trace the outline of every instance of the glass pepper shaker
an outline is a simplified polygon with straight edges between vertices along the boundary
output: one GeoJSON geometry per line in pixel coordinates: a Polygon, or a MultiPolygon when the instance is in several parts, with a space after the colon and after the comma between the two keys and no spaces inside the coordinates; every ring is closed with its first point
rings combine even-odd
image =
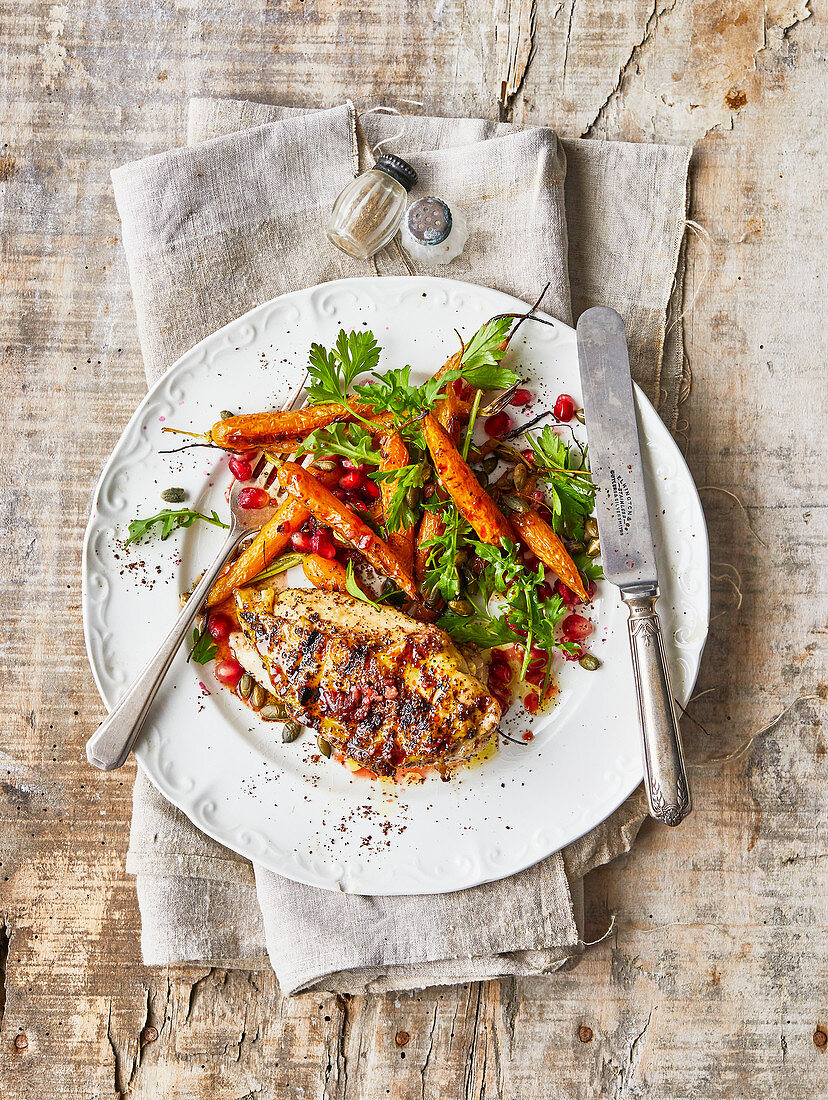
{"type": "Polygon", "coordinates": [[[377,159],[373,168],[349,182],[336,199],[327,225],[327,236],[330,242],[347,254],[357,259],[368,259],[390,242],[397,231],[404,215],[408,192],[417,182],[417,174],[413,167],[401,158],[391,154],[384,154],[377,159]]]}
{"type": "Polygon", "coordinates": [[[418,200],[409,207],[403,224],[402,243],[406,251],[415,259],[428,266],[446,264],[462,253],[469,235],[466,219],[459,209],[452,210],[441,198],[430,196],[418,200]]]}

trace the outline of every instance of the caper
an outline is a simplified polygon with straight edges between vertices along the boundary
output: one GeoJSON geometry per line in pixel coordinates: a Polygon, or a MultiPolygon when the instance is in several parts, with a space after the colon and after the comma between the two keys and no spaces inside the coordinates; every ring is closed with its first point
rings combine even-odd
{"type": "Polygon", "coordinates": [[[332,472],[337,468],[337,464],[332,459],[319,459],[314,463],[314,467],[325,472],[332,472]]]}
{"type": "Polygon", "coordinates": [[[505,494],[501,497],[501,501],[509,510],[519,513],[524,513],[529,510],[529,506],[527,502],[521,498],[512,494],[505,494]]]}
{"type": "Polygon", "coordinates": [[[601,551],[599,540],[598,538],[594,538],[587,544],[586,551],[587,556],[591,558],[598,556],[601,551]]]}
{"type": "Polygon", "coordinates": [[[597,521],[594,517],[590,517],[585,521],[584,528],[585,534],[591,539],[598,537],[598,528],[597,521]]]}
{"type": "Polygon", "coordinates": [[[586,543],[582,540],[565,540],[565,545],[570,554],[579,554],[584,552],[586,548],[586,543]]]}
{"type": "Polygon", "coordinates": [[[581,424],[585,424],[585,413],[583,408],[578,408],[575,412],[575,417],[581,424]]]}
{"type": "Polygon", "coordinates": [[[471,602],[465,599],[458,599],[449,601],[448,606],[452,611],[461,616],[468,617],[474,613],[474,607],[471,602]]]}
{"type": "Polygon", "coordinates": [[[163,490],[160,495],[162,500],[168,503],[181,503],[185,501],[186,497],[186,493],[183,488],[174,487],[163,490]]]}
{"type": "Polygon", "coordinates": [[[515,488],[519,491],[522,490],[526,483],[528,476],[527,468],[523,464],[515,466],[513,473],[513,480],[515,488]]]}
{"type": "Polygon", "coordinates": [[[421,494],[420,487],[412,486],[406,491],[406,502],[410,508],[415,509],[419,503],[421,494]]]}
{"type": "Polygon", "coordinates": [[[594,671],[601,667],[601,661],[594,656],[594,655],[587,653],[578,661],[581,667],[588,671],[594,671]]]}
{"type": "Polygon", "coordinates": [[[498,459],[496,455],[487,455],[484,459],[482,464],[484,471],[488,474],[492,474],[498,463],[498,459]]]}
{"type": "Polygon", "coordinates": [[[251,704],[255,710],[259,711],[263,708],[267,701],[267,691],[258,683],[254,683],[250,698],[251,704]]]}
{"type": "Polygon", "coordinates": [[[331,744],[320,734],[317,738],[317,745],[321,754],[328,759],[331,755],[331,744]]]}
{"type": "Polygon", "coordinates": [[[219,415],[221,420],[225,420],[232,417],[236,415],[234,412],[225,409],[220,411],[219,415]]]}
{"type": "Polygon", "coordinates": [[[297,739],[300,736],[302,728],[299,724],[292,720],[285,722],[282,731],[282,743],[291,743],[297,739]]]}
{"type": "Polygon", "coordinates": [[[237,687],[237,694],[243,699],[248,699],[252,690],[254,682],[252,676],[248,673],[245,672],[242,676],[237,687]]]}

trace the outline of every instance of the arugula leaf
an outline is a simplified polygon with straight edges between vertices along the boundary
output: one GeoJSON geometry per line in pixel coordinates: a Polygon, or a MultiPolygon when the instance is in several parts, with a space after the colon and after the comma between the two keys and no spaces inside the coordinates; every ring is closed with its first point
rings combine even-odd
{"type": "Polygon", "coordinates": [[[437,592],[447,601],[455,599],[459,596],[461,588],[460,578],[456,561],[457,552],[467,541],[472,532],[472,528],[452,504],[434,497],[424,505],[425,510],[439,512],[444,520],[444,530],[438,535],[422,544],[426,548],[432,549],[423,580],[423,587],[430,597],[437,592]]]}
{"type": "Polygon", "coordinates": [[[416,463],[392,470],[372,472],[369,476],[376,482],[395,479],[394,490],[385,511],[385,519],[386,534],[401,530],[415,523],[419,515],[419,510],[415,510],[408,502],[407,496],[410,490],[422,488],[429,471],[425,463],[416,463]]]}
{"type": "Polygon", "coordinates": [[[128,537],[124,544],[128,545],[148,534],[155,525],[161,525],[160,537],[164,541],[176,528],[188,528],[198,519],[227,530],[229,525],[220,520],[214,509],[210,517],[186,508],[178,510],[165,509],[153,516],[145,519],[136,519],[129,524],[128,531],[128,537]]]}
{"type": "Polygon", "coordinates": [[[306,555],[302,553],[290,553],[285,553],[278,557],[268,565],[258,574],[252,578],[249,583],[256,583],[267,580],[284,572],[297,565],[301,565],[306,555]]]}
{"type": "Polygon", "coordinates": [[[379,453],[375,450],[373,437],[368,430],[356,424],[335,423],[327,427],[315,429],[304,441],[303,448],[317,454],[338,454],[358,464],[379,464],[381,460],[379,453]]]}
{"type": "Polygon", "coordinates": [[[381,376],[375,376],[373,381],[355,387],[355,393],[360,399],[373,406],[377,412],[389,412],[393,414],[397,424],[416,416],[426,408],[431,407],[440,396],[438,392],[444,383],[445,375],[440,379],[430,379],[422,386],[415,386],[410,381],[410,364],[402,368],[388,370],[381,376]]]}
{"type": "Polygon", "coordinates": [[[494,617],[480,613],[465,617],[448,610],[437,622],[437,625],[448,632],[458,644],[473,644],[483,650],[515,641],[515,637],[502,616],[494,617]]]}
{"type": "Polygon", "coordinates": [[[349,594],[361,601],[377,607],[377,603],[366,595],[359,586],[356,581],[353,562],[348,560],[346,571],[346,588],[349,594]]]}
{"type": "Polygon", "coordinates": [[[218,652],[218,648],[213,642],[209,634],[206,629],[206,620],[200,631],[195,627],[192,638],[192,646],[188,660],[191,659],[200,664],[205,664],[214,658],[218,652]]]}
{"type": "Polygon", "coordinates": [[[333,350],[329,351],[316,342],[311,345],[309,356],[308,371],[312,380],[307,390],[311,404],[344,403],[347,398],[347,392],[355,377],[362,373],[373,371],[379,363],[380,349],[371,330],[346,332],[341,328],[333,350]]]}
{"type": "Polygon", "coordinates": [[[584,533],[582,524],[594,509],[595,487],[588,473],[584,457],[577,448],[567,443],[548,425],[537,435],[527,432],[526,437],[532,448],[538,475],[547,482],[553,519],[553,527],[556,532],[573,539],[581,539],[584,533]]]}

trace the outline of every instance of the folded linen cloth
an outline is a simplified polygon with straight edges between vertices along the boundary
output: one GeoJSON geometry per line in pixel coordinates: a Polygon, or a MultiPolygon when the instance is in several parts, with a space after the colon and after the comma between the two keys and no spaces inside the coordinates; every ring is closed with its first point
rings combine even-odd
{"type": "MultiPolygon", "coordinates": [[[[365,897],[329,892],[294,882],[248,862],[205,836],[159,794],[139,770],[126,869],[136,875],[145,963],[190,961],[249,968],[272,964],[283,990],[381,991],[551,971],[583,952],[579,928],[583,875],[630,848],[646,811],[640,790],[587,836],[510,879],[443,896],[365,897]]],[[[352,261],[328,245],[323,230],[333,199],[358,168],[369,167],[371,146],[396,132],[398,119],[371,113],[358,122],[350,103],[317,112],[231,100],[195,99],[190,106],[188,147],[151,157],[112,172],[147,375],[151,383],[194,343],[245,310],[280,293],[342,276],[406,273],[402,255],[393,246],[368,262],[352,261]]],[[[593,303],[613,305],[627,320],[633,373],[672,425],[682,389],[681,259],[689,149],[586,141],[561,142],[547,127],[524,130],[480,120],[408,117],[399,150],[419,171],[422,193],[443,194],[465,208],[472,231],[467,250],[444,271],[450,276],[497,287],[531,301],[548,281],[544,308],[567,322],[593,303]]]]}

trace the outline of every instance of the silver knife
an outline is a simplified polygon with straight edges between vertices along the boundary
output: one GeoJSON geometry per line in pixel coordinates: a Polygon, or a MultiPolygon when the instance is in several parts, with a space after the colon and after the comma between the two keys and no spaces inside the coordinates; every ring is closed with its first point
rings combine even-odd
{"type": "Polygon", "coordinates": [[[655,606],[659,593],[656,561],[646,495],[626,339],[622,318],[611,308],[593,307],[582,314],[577,324],[577,341],[591,469],[596,486],[596,513],[605,579],[618,586],[629,611],[629,635],[644,750],[645,783],[651,817],[676,827],[691,810],[690,792],[671,688],[659,618],[655,606]]]}

